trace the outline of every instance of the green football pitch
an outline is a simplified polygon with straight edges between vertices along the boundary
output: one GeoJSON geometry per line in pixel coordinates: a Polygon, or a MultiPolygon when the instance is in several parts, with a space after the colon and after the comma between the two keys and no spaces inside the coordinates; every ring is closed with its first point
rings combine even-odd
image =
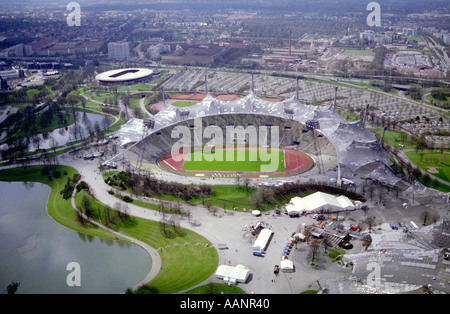
{"type": "Polygon", "coordinates": [[[274,165],[271,172],[285,171],[284,156],[284,151],[270,150],[264,153],[258,150],[251,151],[247,150],[232,149],[227,151],[226,149],[216,149],[215,151],[205,150],[195,150],[191,151],[183,166],[183,170],[216,171],[252,172],[260,172],[263,165],[274,165]]]}

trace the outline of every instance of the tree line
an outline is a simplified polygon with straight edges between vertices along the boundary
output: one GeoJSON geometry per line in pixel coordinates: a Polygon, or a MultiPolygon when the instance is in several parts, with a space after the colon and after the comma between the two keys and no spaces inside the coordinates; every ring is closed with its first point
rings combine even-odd
{"type": "Polygon", "coordinates": [[[123,190],[129,189],[133,194],[147,196],[145,197],[150,197],[162,195],[174,195],[185,201],[189,201],[194,197],[204,197],[212,194],[212,190],[210,186],[206,185],[186,185],[178,183],[166,182],[154,178],[148,174],[140,174],[127,171],[128,172],[122,171],[107,178],[104,181],[109,185],[116,186],[123,190]]]}

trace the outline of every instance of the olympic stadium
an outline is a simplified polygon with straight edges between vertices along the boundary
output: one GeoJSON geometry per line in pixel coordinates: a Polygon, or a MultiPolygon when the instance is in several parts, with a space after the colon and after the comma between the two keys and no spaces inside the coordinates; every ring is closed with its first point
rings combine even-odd
{"type": "Polygon", "coordinates": [[[152,77],[153,71],[149,69],[139,68],[125,68],[123,69],[119,69],[108,71],[101,73],[96,76],[96,80],[98,80],[101,85],[111,86],[118,85],[128,85],[140,83],[148,81],[152,77]]]}
{"type": "MultiPolygon", "coordinates": [[[[355,122],[348,122],[336,112],[336,97],[333,105],[327,107],[302,104],[297,94],[288,99],[276,102],[264,100],[255,95],[252,88],[250,94],[243,98],[229,101],[219,100],[208,93],[202,101],[189,107],[175,107],[169,104],[152,117],[145,119],[130,119],[117,133],[123,151],[110,160],[122,158],[134,161],[135,166],[139,163],[155,165],[161,170],[182,175],[231,177],[240,176],[267,178],[272,176],[287,177],[305,172],[327,173],[338,182],[345,178],[361,176],[394,186],[402,180],[393,173],[388,153],[384,150],[374,134],[365,128],[366,113],[363,119],[355,122]],[[195,172],[183,170],[186,158],[178,165],[165,159],[180,139],[173,136],[175,128],[183,126],[192,131],[192,149],[211,145],[211,138],[199,137],[195,132],[198,127],[195,123],[195,119],[201,119],[202,127],[215,127],[224,131],[230,126],[247,128],[251,126],[258,128],[278,126],[278,141],[272,144],[270,136],[263,146],[284,151],[285,168],[269,173],[253,171],[238,171],[218,169],[205,169],[195,172]],[[285,154],[289,151],[298,153],[297,159],[306,160],[306,164],[298,163],[288,167],[290,155],[285,154]]],[[[248,133],[239,142],[235,136],[230,140],[224,136],[218,141],[223,147],[244,145],[248,149],[251,141],[248,133]]]]}

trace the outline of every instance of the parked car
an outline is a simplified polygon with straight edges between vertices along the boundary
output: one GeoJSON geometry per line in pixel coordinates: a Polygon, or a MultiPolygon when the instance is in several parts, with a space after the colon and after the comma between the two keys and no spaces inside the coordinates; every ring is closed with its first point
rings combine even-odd
{"type": "Polygon", "coordinates": [[[314,218],[318,221],[325,220],[326,219],[325,215],[321,214],[317,215],[316,217],[312,217],[314,218]]]}

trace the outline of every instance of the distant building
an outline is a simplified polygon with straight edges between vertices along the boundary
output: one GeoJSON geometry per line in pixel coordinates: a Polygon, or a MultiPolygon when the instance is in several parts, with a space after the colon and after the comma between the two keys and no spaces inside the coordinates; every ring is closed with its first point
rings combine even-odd
{"type": "Polygon", "coordinates": [[[129,43],[127,42],[119,42],[113,43],[115,42],[111,43],[108,43],[108,58],[110,59],[121,60],[128,59],[129,57],[129,43]]]}
{"type": "Polygon", "coordinates": [[[450,45],[450,35],[448,34],[444,34],[442,37],[442,39],[446,45],[450,45]]]}
{"type": "Polygon", "coordinates": [[[9,88],[9,86],[7,80],[3,78],[0,75],[0,90],[5,91],[3,90],[8,90],[9,88]]]}
{"type": "Polygon", "coordinates": [[[0,77],[7,80],[12,79],[16,79],[20,77],[19,71],[16,69],[12,69],[10,70],[0,71],[0,77]]]}
{"type": "Polygon", "coordinates": [[[33,54],[33,50],[31,45],[25,45],[21,43],[21,44],[16,45],[7,49],[8,53],[8,56],[23,57],[30,56],[33,54]]]}
{"type": "Polygon", "coordinates": [[[214,58],[207,56],[189,55],[186,55],[182,56],[162,56],[160,61],[164,64],[185,65],[191,65],[196,66],[209,65],[213,63],[214,62],[214,58]]]}
{"type": "Polygon", "coordinates": [[[100,85],[110,86],[119,85],[128,85],[145,82],[151,78],[153,71],[149,69],[139,68],[126,68],[124,69],[118,69],[104,72],[97,75],[96,78],[99,81],[100,85]]]}
{"type": "Polygon", "coordinates": [[[405,36],[409,36],[413,37],[417,36],[417,29],[413,28],[405,28],[403,29],[403,33],[405,36]]]}
{"type": "Polygon", "coordinates": [[[150,58],[155,61],[159,61],[161,58],[161,54],[164,53],[171,52],[171,48],[169,44],[158,43],[158,44],[150,46],[147,50],[147,54],[148,53],[150,58]]]}
{"type": "Polygon", "coordinates": [[[367,40],[369,42],[373,42],[375,37],[375,32],[371,30],[367,30],[361,33],[360,34],[360,39],[363,40],[367,40]]]}

